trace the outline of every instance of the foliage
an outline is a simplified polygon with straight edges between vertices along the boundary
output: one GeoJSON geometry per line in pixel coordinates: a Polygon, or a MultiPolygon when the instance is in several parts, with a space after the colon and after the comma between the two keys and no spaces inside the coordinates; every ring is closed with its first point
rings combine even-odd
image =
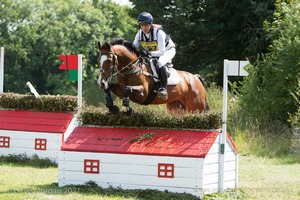
{"type": "Polygon", "coordinates": [[[246,78],[242,90],[241,103],[245,113],[260,120],[270,119],[270,121],[279,120],[284,123],[286,123],[288,119],[288,113],[297,113],[297,103],[291,93],[299,91],[298,83],[300,75],[300,69],[299,65],[300,61],[300,20],[300,15],[299,11],[300,7],[300,0],[295,0],[288,4],[284,3],[278,4],[278,9],[281,13],[280,15],[275,13],[276,20],[272,23],[266,24],[266,28],[269,32],[271,37],[275,38],[270,46],[270,53],[261,56],[261,60],[259,60],[247,69],[250,75],[246,78]]]}
{"type": "Polygon", "coordinates": [[[128,198],[133,197],[136,199],[158,200],[171,199],[175,200],[188,199],[193,200],[197,200],[198,198],[190,194],[182,193],[175,193],[167,191],[161,191],[148,189],[142,190],[137,189],[135,190],[124,190],[120,188],[116,188],[110,187],[106,189],[103,188],[98,186],[95,182],[91,181],[89,181],[82,185],[76,185],[66,186],[69,187],[75,187],[82,193],[90,194],[91,193],[108,196],[121,196],[124,198],[128,198]]]}
{"type": "Polygon", "coordinates": [[[294,98],[295,102],[297,106],[297,110],[293,113],[289,113],[289,120],[288,120],[292,125],[296,127],[300,127],[300,77],[298,80],[298,85],[296,90],[295,91],[291,91],[291,94],[294,98]]]}
{"type": "MultiPolygon", "coordinates": [[[[96,83],[99,72],[97,65],[97,60],[98,54],[96,46],[97,40],[109,40],[114,37],[124,37],[132,32],[132,20],[127,13],[129,8],[125,6],[119,6],[111,1],[97,0],[90,1],[72,0],[23,0],[15,1],[5,0],[1,2],[0,16],[6,16],[0,22],[0,43],[5,49],[5,63],[4,90],[19,93],[24,93],[27,91],[26,82],[30,81],[41,94],[76,94],[76,82],[68,81],[67,75],[67,71],[61,71],[57,68],[63,63],[59,60],[58,56],[62,54],[83,54],[83,88],[90,88],[90,84],[96,83]]],[[[90,90],[86,90],[83,94],[89,96],[90,90]]],[[[94,90],[94,96],[98,95],[94,90]]]]}
{"type": "Polygon", "coordinates": [[[19,155],[10,155],[6,156],[0,155],[0,163],[10,163],[18,165],[25,165],[38,168],[57,167],[57,165],[54,161],[47,158],[39,158],[37,154],[35,154],[30,157],[29,157],[25,154],[21,154],[19,155]]]}
{"type": "Polygon", "coordinates": [[[177,46],[177,53],[174,59],[175,67],[179,69],[188,70],[195,73],[199,73],[200,69],[203,74],[212,81],[216,81],[218,85],[222,85],[222,69],[223,59],[245,59],[247,56],[251,61],[255,60],[258,53],[267,52],[269,42],[263,29],[263,24],[264,20],[271,20],[274,9],[274,0],[259,1],[245,0],[213,0],[207,1],[185,0],[166,1],[158,0],[151,1],[143,0],[132,0],[135,9],[131,10],[131,15],[136,18],[141,11],[148,11],[153,15],[155,23],[159,23],[164,25],[177,46]]]}
{"type": "Polygon", "coordinates": [[[221,113],[214,111],[207,113],[198,113],[186,114],[182,113],[174,114],[170,114],[161,112],[145,111],[135,112],[129,117],[121,113],[116,115],[117,114],[110,114],[107,110],[102,108],[104,107],[97,108],[93,106],[89,106],[84,108],[79,118],[80,122],[85,125],[93,125],[110,126],[149,127],[159,127],[177,129],[187,128],[190,129],[219,129],[221,126],[221,113]]]}
{"type": "Polygon", "coordinates": [[[68,95],[42,95],[38,98],[36,98],[32,95],[25,95],[13,93],[1,93],[0,96],[0,107],[3,108],[7,109],[26,110],[49,111],[47,112],[69,112],[76,111],[77,109],[77,97],[68,95]]]}

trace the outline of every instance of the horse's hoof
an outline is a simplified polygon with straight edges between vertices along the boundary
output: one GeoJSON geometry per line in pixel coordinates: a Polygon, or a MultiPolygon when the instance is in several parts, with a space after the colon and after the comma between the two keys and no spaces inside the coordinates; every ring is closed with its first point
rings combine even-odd
{"type": "Polygon", "coordinates": [[[115,114],[119,113],[119,108],[118,107],[114,105],[115,106],[110,106],[109,108],[109,112],[115,114]]]}
{"type": "Polygon", "coordinates": [[[131,107],[127,107],[126,110],[127,111],[123,113],[127,116],[131,116],[133,112],[132,108],[131,107]]]}

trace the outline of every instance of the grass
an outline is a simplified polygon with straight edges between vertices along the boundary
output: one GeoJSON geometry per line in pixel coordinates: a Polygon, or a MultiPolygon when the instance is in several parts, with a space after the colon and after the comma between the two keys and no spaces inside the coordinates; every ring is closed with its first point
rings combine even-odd
{"type": "MultiPolygon", "coordinates": [[[[5,200],[20,200],[29,199],[33,200],[48,199],[62,200],[66,199],[71,200],[85,200],[102,199],[106,200],[137,199],[151,199],[156,200],[163,199],[178,199],[183,200],[188,199],[199,199],[195,197],[187,194],[180,194],[156,191],[154,190],[125,190],[109,188],[103,189],[97,186],[92,182],[85,185],[76,185],[58,188],[58,168],[52,166],[40,168],[33,166],[1,160],[0,165],[0,199],[5,200]]],[[[204,200],[227,199],[234,199],[281,200],[287,199],[288,200],[300,199],[300,163],[287,164],[280,159],[273,159],[251,156],[241,156],[239,164],[239,186],[237,189],[225,191],[224,193],[220,193],[205,195],[204,200]]]]}
{"type": "MultiPolygon", "coordinates": [[[[231,94],[228,94],[228,120],[227,124],[228,132],[233,138],[240,152],[239,171],[239,185],[237,189],[230,190],[220,193],[205,195],[204,200],[227,199],[249,199],[265,200],[272,199],[279,200],[286,199],[291,200],[296,199],[300,199],[300,157],[293,154],[291,150],[292,144],[292,132],[290,128],[283,124],[278,122],[257,122],[254,117],[250,119],[243,116],[243,112],[239,107],[238,98],[231,94]]],[[[17,200],[29,199],[33,200],[42,199],[68,199],[72,200],[107,199],[111,200],[126,199],[193,199],[198,199],[193,196],[185,194],[179,194],[149,190],[125,190],[109,188],[105,189],[100,188],[92,183],[78,186],[58,187],[58,171],[56,166],[46,161],[41,161],[37,159],[28,160],[28,158],[19,159],[13,158],[0,159],[0,199],[7,200],[13,199],[17,200]]],[[[215,87],[210,87],[208,91],[208,99],[211,109],[217,111],[222,109],[222,89],[215,87]]],[[[162,113],[166,110],[164,105],[152,106],[135,107],[135,109],[149,109],[150,111],[162,113]]],[[[147,139],[146,138],[135,138],[138,139],[147,139]]]]}

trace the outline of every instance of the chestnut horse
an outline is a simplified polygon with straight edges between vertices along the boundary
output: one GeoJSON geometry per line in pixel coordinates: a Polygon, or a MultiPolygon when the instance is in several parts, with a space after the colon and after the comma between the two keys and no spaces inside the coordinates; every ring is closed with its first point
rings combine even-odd
{"type": "Polygon", "coordinates": [[[98,61],[100,72],[98,83],[105,93],[106,105],[109,109],[110,112],[115,113],[119,112],[119,108],[114,105],[110,92],[111,91],[117,96],[122,99],[122,106],[126,108],[125,115],[131,115],[132,111],[131,107],[129,107],[129,99],[134,102],[142,105],[155,104],[166,104],[169,111],[172,111],[180,109],[188,112],[195,111],[201,112],[210,110],[206,101],[206,91],[202,79],[200,75],[194,75],[188,72],[177,70],[180,79],[176,85],[167,85],[168,95],[168,99],[164,100],[156,96],[160,83],[159,78],[155,76],[149,62],[152,58],[145,56],[141,56],[140,52],[134,47],[132,43],[121,39],[116,39],[109,43],[105,41],[102,45],[98,40],[98,47],[100,54],[98,61]],[[115,82],[111,80],[115,78],[115,82]]]}

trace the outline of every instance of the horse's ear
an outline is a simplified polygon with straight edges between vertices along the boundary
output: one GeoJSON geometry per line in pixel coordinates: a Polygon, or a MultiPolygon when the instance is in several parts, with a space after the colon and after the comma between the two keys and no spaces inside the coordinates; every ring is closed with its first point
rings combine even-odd
{"type": "Polygon", "coordinates": [[[102,45],[100,41],[97,42],[98,48],[101,52],[102,46],[102,45]]]}
{"type": "Polygon", "coordinates": [[[105,41],[103,45],[102,43],[102,48],[109,50],[110,50],[111,46],[110,43],[106,42],[105,41]]]}

